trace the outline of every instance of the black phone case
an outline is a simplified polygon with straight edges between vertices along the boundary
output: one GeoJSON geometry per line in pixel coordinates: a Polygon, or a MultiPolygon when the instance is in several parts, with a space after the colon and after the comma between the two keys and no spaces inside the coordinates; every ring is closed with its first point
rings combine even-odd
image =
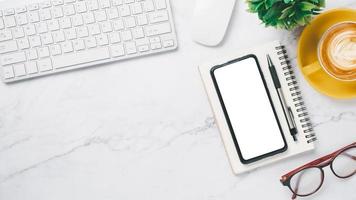
{"type": "Polygon", "coordinates": [[[279,118],[278,117],[272,100],[262,71],[257,58],[255,55],[251,54],[244,56],[227,62],[223,64],[212,67],[210,71],[211,76],[213,80],[214,86],[218,95],[219,99],[221,105],[231,133],[240,161],[244,164],[249,164],[268,157],[281,153],[287,150],[288,148],[283,131],[281,127],[279,118]],[[262,80],[264,85],[265,90],[267,93],[269,101],[271,106],[278,125],[284,143],[284,147],[280,149],[249,159],[244,159],[242,155],[241,151],[239,147],[238,142],[235,136],[235,132],[234,131],[227,111],[221,94],[215,77],[214,75],[214,71],[219,68],[229,65],[233,63],[241,61],[248,58],[253,58],[255,61],[259,71],[262,80]]]}

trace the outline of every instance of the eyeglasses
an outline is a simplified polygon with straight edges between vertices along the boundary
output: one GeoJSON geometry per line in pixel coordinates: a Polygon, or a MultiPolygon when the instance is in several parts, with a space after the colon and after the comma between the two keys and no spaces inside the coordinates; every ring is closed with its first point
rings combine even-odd
{"type": "Polygon", "coordinates": [[[335,176],[339,178],[344,179],[348,178],[352,176],[356,173],[356,142],[355,142],[347,146],[330,154],[315,160],[304,165],[282,176],[280,180],[283,186],[287,186],[291,190],[293,194],[292,199],[294,199],[298,196],[303,197],[311,195],[318,191],[321,187],[323,183],[324,179],[324,172],[323,168],[329,166],[332,172],[335,176]]]}

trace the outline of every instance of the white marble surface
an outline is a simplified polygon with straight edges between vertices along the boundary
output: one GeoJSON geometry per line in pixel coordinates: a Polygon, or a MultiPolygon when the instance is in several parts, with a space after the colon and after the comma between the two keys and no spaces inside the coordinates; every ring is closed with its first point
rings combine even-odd
{"type": "MultiPolygon", "coordinates": [[[[190,35],[192,10],[191,1],[172,0],[180,48],[175,52],[65,73],[10,85],[0,84],[0,200],[52,200],[75,199],[95,200],[140,199],[165,200],[266,199],[290,199],[290,192],[279,183],[280,175],[312,159],[332,151],[356,140],[356,100],[335,100],[324,96],[314,91],[298,73],[298,78],[319,139],[316,152],[274,164],[241,176],[234,176],[231,171],[197,70],[197,64],[215,54],[221,54],[276,39],[280,39],[289,44],[290,53],[295,56],[295,36],[290,33],[262,27],[254,14],[247,13],[244,1],[238,1],[229,32],[223,44],[216,48],[203,47],[192,42],[190,35]]],[[[335,199],[352,200],[356,199],[355,187],[356,178],[345,181],[336,179],[327,168],[326,179],[322,189],[310,199],[335,199]]],[[[328,7],[336,7],[356,2],[351,0],[333,1],[329,0],[328,7]]]]}

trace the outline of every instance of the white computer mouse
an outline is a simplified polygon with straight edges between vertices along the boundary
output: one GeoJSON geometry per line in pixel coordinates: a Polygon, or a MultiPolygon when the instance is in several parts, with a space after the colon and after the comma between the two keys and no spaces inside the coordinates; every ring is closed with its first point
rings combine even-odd
{"type": "Polygon", "coordinates": [[[196,4],[193,17],[193,31],[192,29],[193,40],[201,44],[209,46],[215,46],[219,44],[223,39],[229,23],[232,13],[234,9],[235,3],[236,0],[196,0],[196,4]]]}

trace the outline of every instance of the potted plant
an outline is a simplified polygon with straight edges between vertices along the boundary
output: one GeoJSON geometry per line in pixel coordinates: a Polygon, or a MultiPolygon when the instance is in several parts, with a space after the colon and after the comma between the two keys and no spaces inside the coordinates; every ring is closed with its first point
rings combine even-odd
{"type": "Polygon", "coordinates": [[[314,15],[319,14],[319,13],[325,5],[325,0],[247,0],[249,11],[253,13],[257,13],[260,20],[267,26],[271,26],[284,29],[291,30],[299,26],[303,26],[309,23],[314,15]]]}

